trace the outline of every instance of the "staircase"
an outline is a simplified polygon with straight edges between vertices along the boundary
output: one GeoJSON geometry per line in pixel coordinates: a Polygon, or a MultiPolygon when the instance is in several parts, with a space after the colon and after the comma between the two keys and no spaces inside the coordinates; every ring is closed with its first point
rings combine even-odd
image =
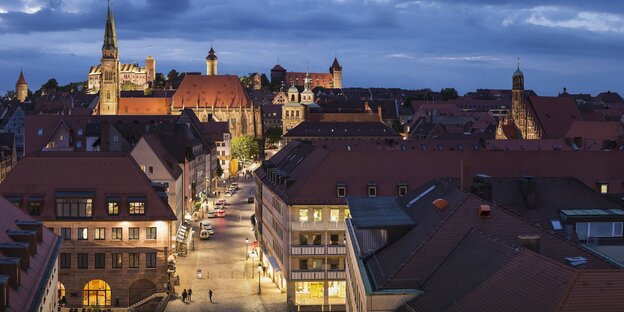
{"type": "Polygon", "coordinates": [[[129,312],[137,308],[155,298],[165,298],[169,295],[165,292],[157,292],[155,288],[141,295],[131,298],[130,302],[134,302],[128,308],[129,312]]]}

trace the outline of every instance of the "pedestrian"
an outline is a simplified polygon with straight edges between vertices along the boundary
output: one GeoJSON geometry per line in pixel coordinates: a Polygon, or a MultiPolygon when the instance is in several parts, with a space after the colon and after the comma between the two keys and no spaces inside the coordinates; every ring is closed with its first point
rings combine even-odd
{"type": "Polygon", "coordinates": [[[187,291],[188,297],[188,301],[191,302],[192,302],[192,289],[189,288],[188,293],[187,291]]]}
{"type": "Polygon", "coordinates": [[[182,293],[182,302],[186,302],[187,296],[187,292],[185,288],[182,293]]]}
{"type": "Polygon", "coordinates": [[[212,298],[212,294],[213,294],[212,290],[209,290],[208,294],[209,296],[210,303],[213,303],[212,298]]]}

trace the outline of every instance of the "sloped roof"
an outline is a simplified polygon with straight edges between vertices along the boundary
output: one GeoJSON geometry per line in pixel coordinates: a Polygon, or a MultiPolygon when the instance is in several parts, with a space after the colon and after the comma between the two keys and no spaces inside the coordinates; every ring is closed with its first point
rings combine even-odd
{"type": "Polygon", "coordinates": [[[154,153],[158,158],[171,176],[176,180],[183,172],[178,163],[176,159],[169,153],[155,134],[151,133],[147,133],[141,136],[154,152],[154,153]]]}
{"type": "Polygon", "coordinates": [[[324,122],[304,121],[284,134],[283,137],[290,138],[326,137],[330,138],[335,137],[375,137],[394,138],[399,139],[401,136],[391,128],[380,122],[324,122]]]}
{"type": "Polygon", "coordinates": [[[563,138],[566,134],[573,122],[582,120],[581,114],[574,101],[571,97],[557,97],[535,96],[529,96],[528,99],[535,113],[539,123],[544,132],[543,138],[563,138]]]}
{"type": "Polygon", "coordinates": [[[118,115],[166,115],[170,113],[171,97],[119,97],[119,104],[118,115]]]}
{"type": "Polygon", "coordinates": [[[608,140],[616,140],[620,136],[622,128],[620,122],[612,121],[613,122],[605,121],[574,121],[571,125],[565,136],[569,138],[579,137],[584,138],[608,140]]]}
{"type": "Polygon", "coordinates": [[[247,93],[243,88],[238,77],[234,75],[213,75],[209,76],[203,75],[185,75],[173,96],[173,106],[178,109],[183,107],[188,108],[193,108],[197,107],[204,108],[216,107],[221,108],[230,107],[228,108],[252,107],[252,102],[247,93]]]}
{"type": "Polygon", "coordinates": [[[20,74],[18,80],[16,84],[17,85],[27,84],[27,83],[24,77],[23,71],[20,71],[20,74]]]}
{"type": "Polygon", "coordinates": [[[151,182],[141,169],[129,155],[124,153],[90,152],[56,152],[52,153],[38,152],[25,157],[12,170],[0,186],[0,194],[4,196],[13,195],[38,195],[44,197],[42,214],[38,218],[42,220],[56,220],[55,192],[62,191],[86,191],[95,192],[93,208],[93,217],[89,220],[176,220],[175,214],[164,200],[159,197],[151,186],[151,182]],[[120,209],[119,215],[113,216],[107,214],[106,207],[106,197],[111,195],[126,196],[145,196],[147,201],[145,215],[129,215],[127,209],[120,209]]]}

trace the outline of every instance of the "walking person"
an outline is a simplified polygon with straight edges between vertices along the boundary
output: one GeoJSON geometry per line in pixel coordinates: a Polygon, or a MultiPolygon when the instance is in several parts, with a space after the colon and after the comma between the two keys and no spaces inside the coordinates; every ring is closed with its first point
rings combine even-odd
{"type": "Polygon", "coordinates": [[[192,302],[192,289],[189,288],[187,292],[188,296],[188,301],[191,302],[192,302]]]}
{"type": "Polygon", "coordinates": [[[187,292],[185,288],[182,293],[182,302],[186,303],[187,296],[187,292]]]}
{"type": "Polygon", "coordinates": [[[213,294],[212,290],[209,290],[208,294],[209,296],[210,303],[213,303],[212,298],[212,294],[213,294]]]}

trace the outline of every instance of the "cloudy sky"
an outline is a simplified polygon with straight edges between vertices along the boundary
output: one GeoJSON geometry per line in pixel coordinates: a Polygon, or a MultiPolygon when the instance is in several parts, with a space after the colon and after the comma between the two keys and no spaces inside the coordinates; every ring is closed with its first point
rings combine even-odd
{"type": "MultiPolygon", "coordinates": [[[[526,88],[535,89],[540,95],[556,95],[565,85],[569,92],[595,93],[608,90],[624,92],[624,20],[624,5],[622,1],[554,0],[443,0],[437,1],[371,0],[112,0],[115,16],[122,62],[142,62],[150,50],[157,61],[157,71],[165,73],[174,68],[180,71],[205,71],[204,59],[212,43],[219,57],[219,73],[244,74],[251,72],[268,72],[277,61],[288,70],[326,72],[336,54],[343,66],[345,86],[423,88],[455,87],[462,93],[479,88],[509,88],[518,57],[525,75],[526,88]]],[[[36,89],[49,78],[54,77],[61,83],[86,79],[89,66],[99,63],[106,12],[106,0],[0,0],[0,90],[13,89],[21,66],[32,89],[36,89]]]]}

